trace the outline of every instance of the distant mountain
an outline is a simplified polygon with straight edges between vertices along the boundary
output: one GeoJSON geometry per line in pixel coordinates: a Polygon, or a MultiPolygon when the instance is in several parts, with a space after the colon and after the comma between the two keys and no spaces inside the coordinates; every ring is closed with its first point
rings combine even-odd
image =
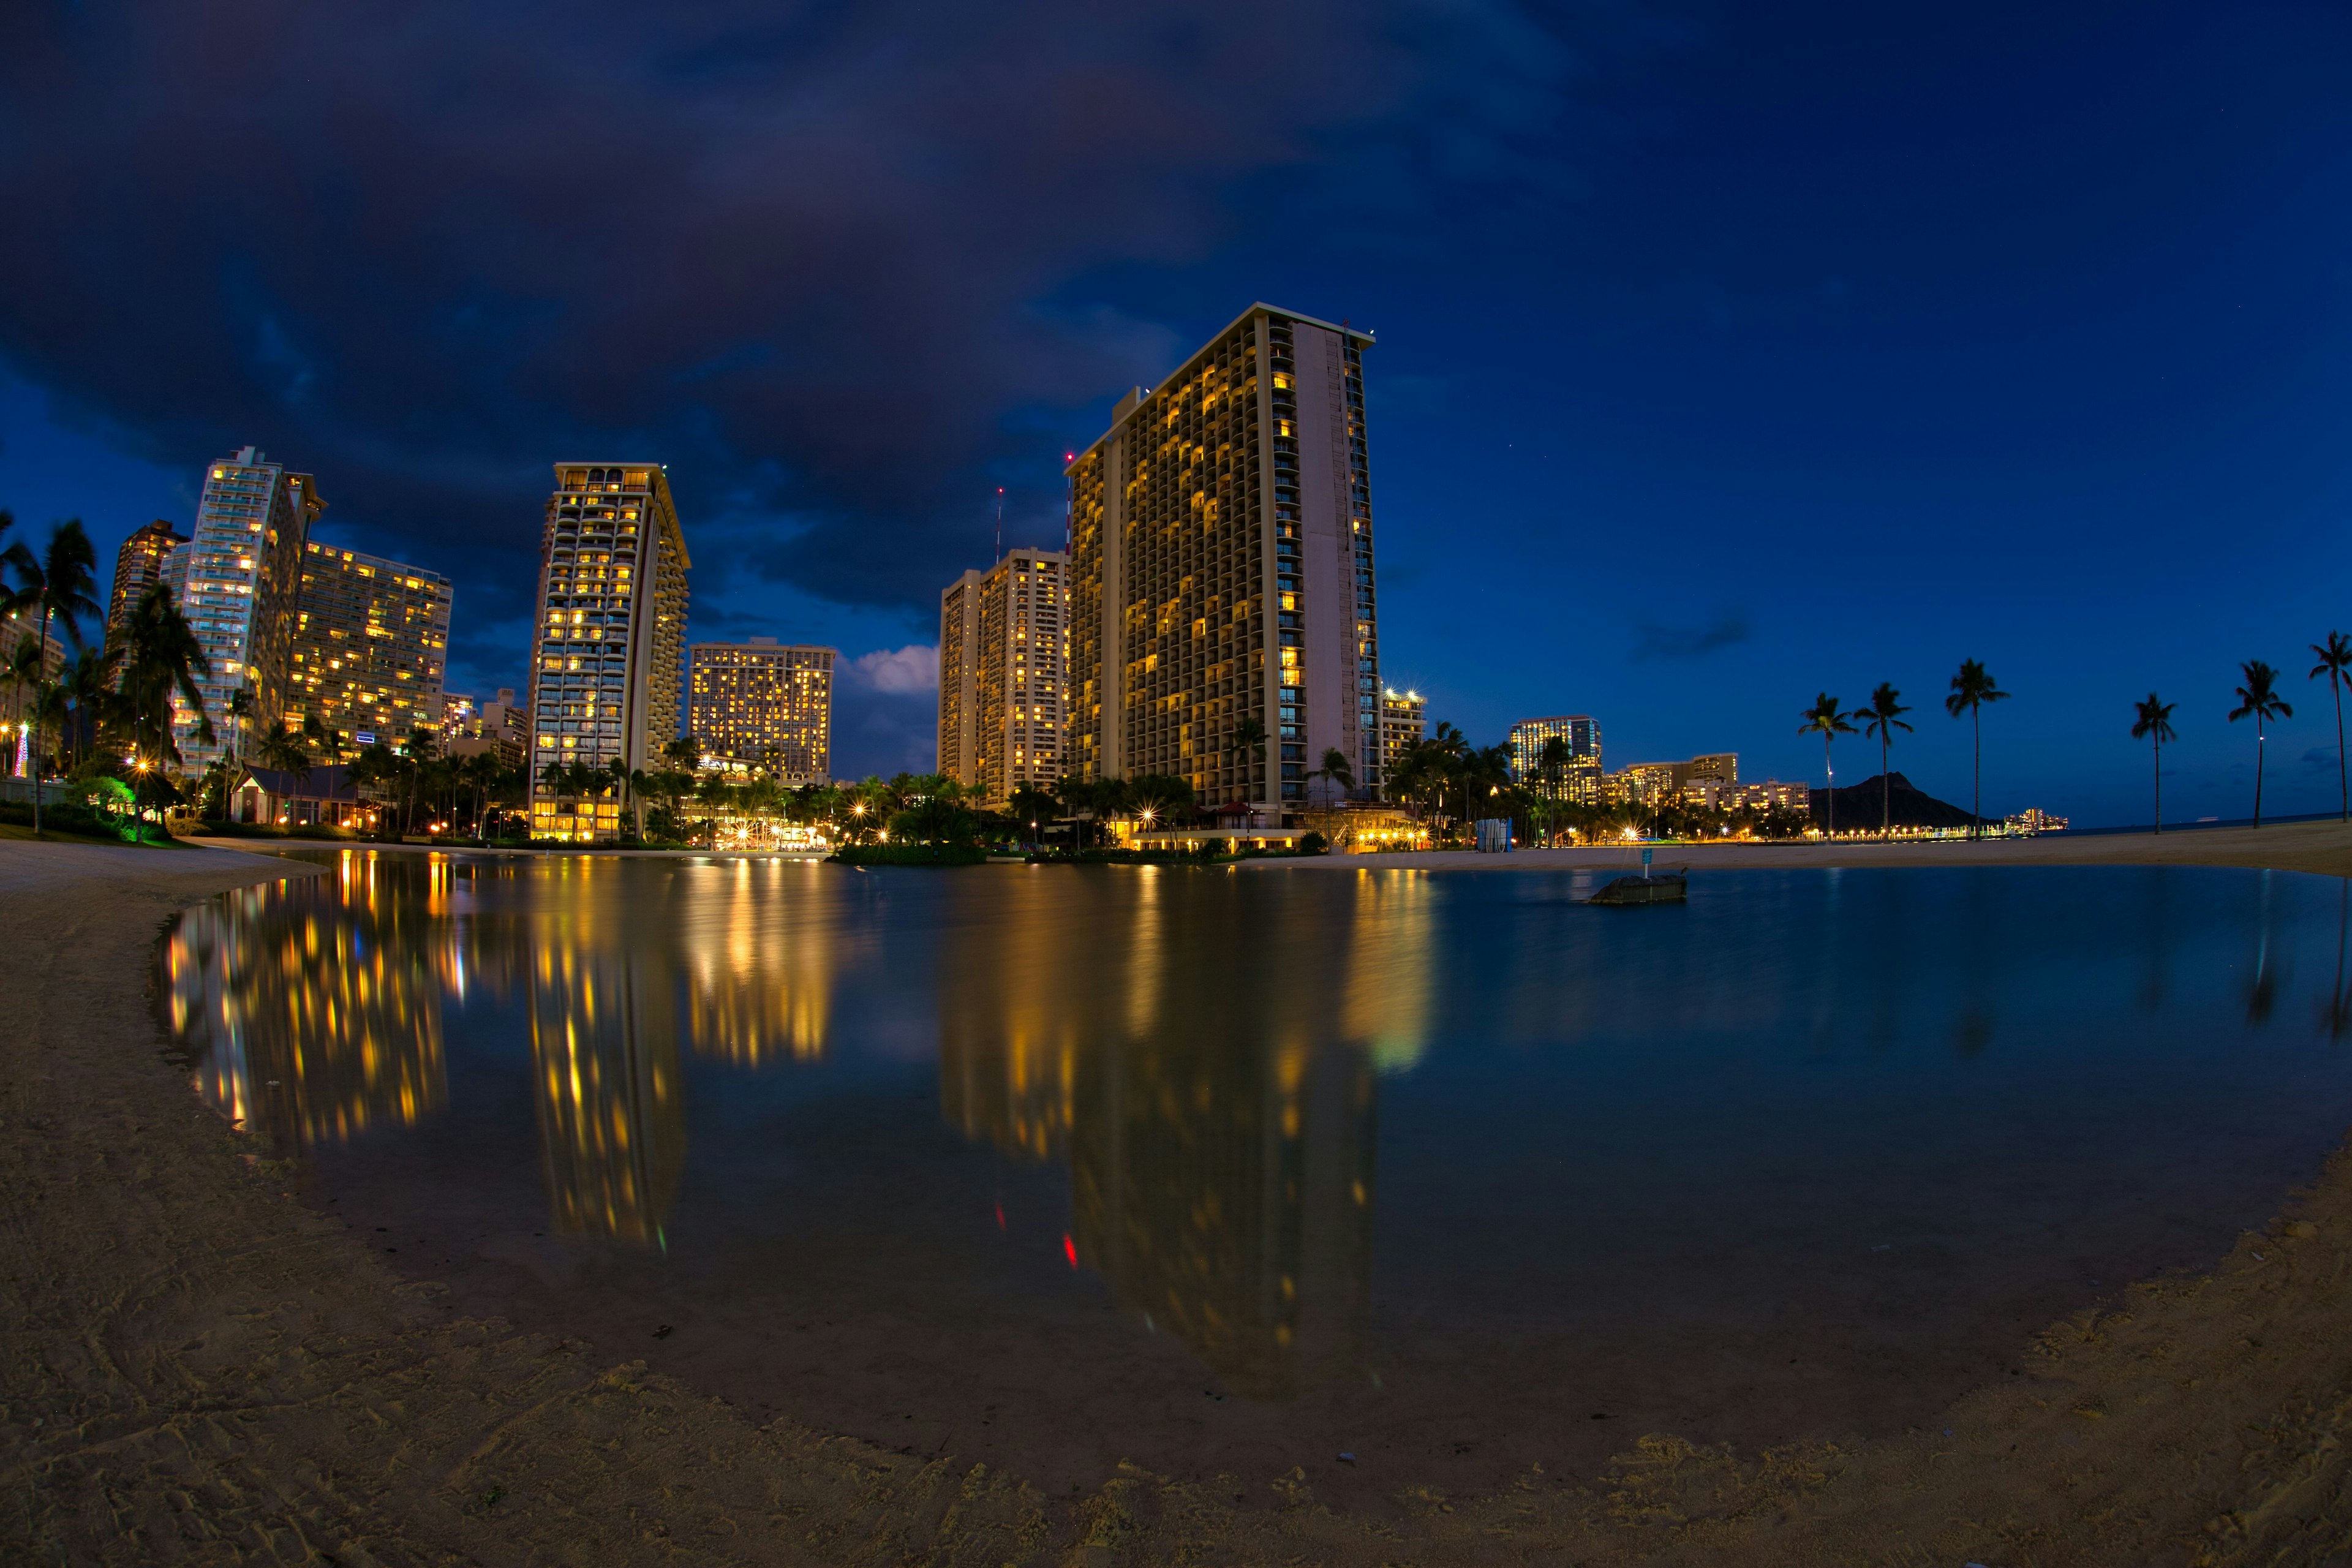
{"type": "Polygon", "coordinates": [[[1811,790],[1809,802],[1814,823],[1821,823],[1834,793],[1834,824],[1840,830],[1878,826],[1882,821],[1882,797],[1885,799],[1892,826],[1965,829],[1973,820],[1969,811],[1937,799],[1915,788],[1898,771],[1835,790],[1811,790]]]}

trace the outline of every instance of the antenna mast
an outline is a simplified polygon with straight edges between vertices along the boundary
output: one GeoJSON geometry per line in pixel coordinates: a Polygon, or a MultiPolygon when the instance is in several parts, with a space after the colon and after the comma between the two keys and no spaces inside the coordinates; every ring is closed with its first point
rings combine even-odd
{"type": "Polygon", "coordinates": [[[994,562],[1002,562],[1002,530],[1004,489],[1002,486],[997,488],[997,497],[995,528],[995,544],[994,562]]]}

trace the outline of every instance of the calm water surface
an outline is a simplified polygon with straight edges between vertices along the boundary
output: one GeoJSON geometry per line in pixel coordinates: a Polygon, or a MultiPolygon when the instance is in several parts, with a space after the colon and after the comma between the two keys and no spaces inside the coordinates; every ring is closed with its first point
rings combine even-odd
{"type": "Polygon", "coordinates": [[[1325,1497],[1370,1500],[1408,1481],[1485,1487],[1530,1465],[1583,1470],[1651,1429],[1748,1445],[1924,1426],[1968,1387],[2032,1371],[2015,1358],[2042,1325],[2155,1269],[2207,1265],[2317,1170],[2352,1115],[2345,885],[2328,879],[2179,868],[1702,873],[1685,908],[1588,910],[1583,875],[1014,868],[864,872],[810,863],[434,858],[347,853],[320,879],[235,892],[186,916],[164,944],[165,995],[203,1096],[301,1159],[309,1192],[404,1270],[451,1285],[451,1310],[499,1315],[654,1364],[763,1415],[1002,1465],[1053,1489],[1091,1485],[1122,1458],[1253,1488],[1298,1464],[1325,1497]]]}

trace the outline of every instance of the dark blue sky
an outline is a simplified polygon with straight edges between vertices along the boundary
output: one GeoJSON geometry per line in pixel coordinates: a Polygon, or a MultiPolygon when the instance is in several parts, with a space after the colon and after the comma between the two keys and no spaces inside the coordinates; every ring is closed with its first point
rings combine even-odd
{"type": "Polygon", "coordinates": [[[2273,743],[2272,810],[2333,805],[2336,735],[2305,647],[2352,617],[2352,12],[2324,5],[1917,6],[1265,1],[1251,5],[804,5],[708,0],[659,7],[430,3],[363,14],[247,0],[203,6],[26,4],[0,20],[0,494],[26,532],[79,513],[107,548],[148,517],[188,518],[201,465],[247,440],[320,474],[332,536],[447,572],[458,581],[453,685],[519,684],[548,464],[610,453],[668,461],[696,559],[694,632],[832,641],[856,658],[838,705],[844,770],[928,764],[931,696],[917,678],[944,581],[987,558],[995,486],[1008,489],[1010,542],[1059,540],[1061,454],[1097,435],[1124,384],[1152,382],[1253,299],[1367,326],[1385,672],[1484,742],[1526,713],[1593,712],[1615,763],[1732,747],[1751,776],[1818,776],[1796,716],[1823,687],[1853,703],[1889,679],[1921,710],[1895,764],[1936,795],[1966,799],[1967,735],[1936,704],[1961,658],[1983,658],[2014,698],[1989,714],[1987,807],[2044,806],[2091,823],[2146,820],[2148,758],[2127,736],[2131,700],[2154,688],[2180,703],[2167,816],[2244,814],[2253,737],[2224,719],[2239,659],[2284,666],[2298,713],[2273,743]]]}

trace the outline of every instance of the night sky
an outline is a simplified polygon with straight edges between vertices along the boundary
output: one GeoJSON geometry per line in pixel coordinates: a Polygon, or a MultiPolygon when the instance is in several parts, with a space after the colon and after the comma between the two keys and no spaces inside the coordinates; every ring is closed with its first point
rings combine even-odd
{"type": "MultiPolygon", "coordinates": [[[[2252,727],[2224,721],[2240,659],[2281,665],[2297,715],[2273,739],[2269,811],[2334,807],[2335,723],[2306,646],[2352,617],[2352,12],[2340,5],[1507,4],[1507,0],[832,4],[72,4],[19,0],[0,17],[0,498],[26,538],[79,514],[105,552],[151,517],[189,522],[204,463],[247,441],[320,476],[331,539],[446,572],[457,581],[451,688],[522,686],[541,504],[559,458],[667,461],[695,561],[691,635],[832,642],[843,649],[836,772],[929,766],[938,590],[989,553],[999,485],[1008,544],[1060,542],[1063,455],[1098,436],[1122,388],[1152,384],[1254,300],[1376,331],[1367,363],[1384,674],[1484,742],[1526,714],[1594,713],[1613,764],[1736,748],[1745,776],[1819,777],[1820,749],[1794,732],[1817,689],[1859,703],[1884,679],[1919,709],[1895,763],[1931,794],[1967,802],[1968,734],[1938,704],[1961,658],[1982,658],[2014,698],[1987,712],[1986,807],[2044,806],[2085,825],[2147,821],[2150,766],[2130,710],[2152,687],[2179,703],[2167,816],[2242,816],[2251,807],[2252,727]]],[[[1859,739],[1841,744],[1842,780],[1875,771],[1859,739]]]]}

